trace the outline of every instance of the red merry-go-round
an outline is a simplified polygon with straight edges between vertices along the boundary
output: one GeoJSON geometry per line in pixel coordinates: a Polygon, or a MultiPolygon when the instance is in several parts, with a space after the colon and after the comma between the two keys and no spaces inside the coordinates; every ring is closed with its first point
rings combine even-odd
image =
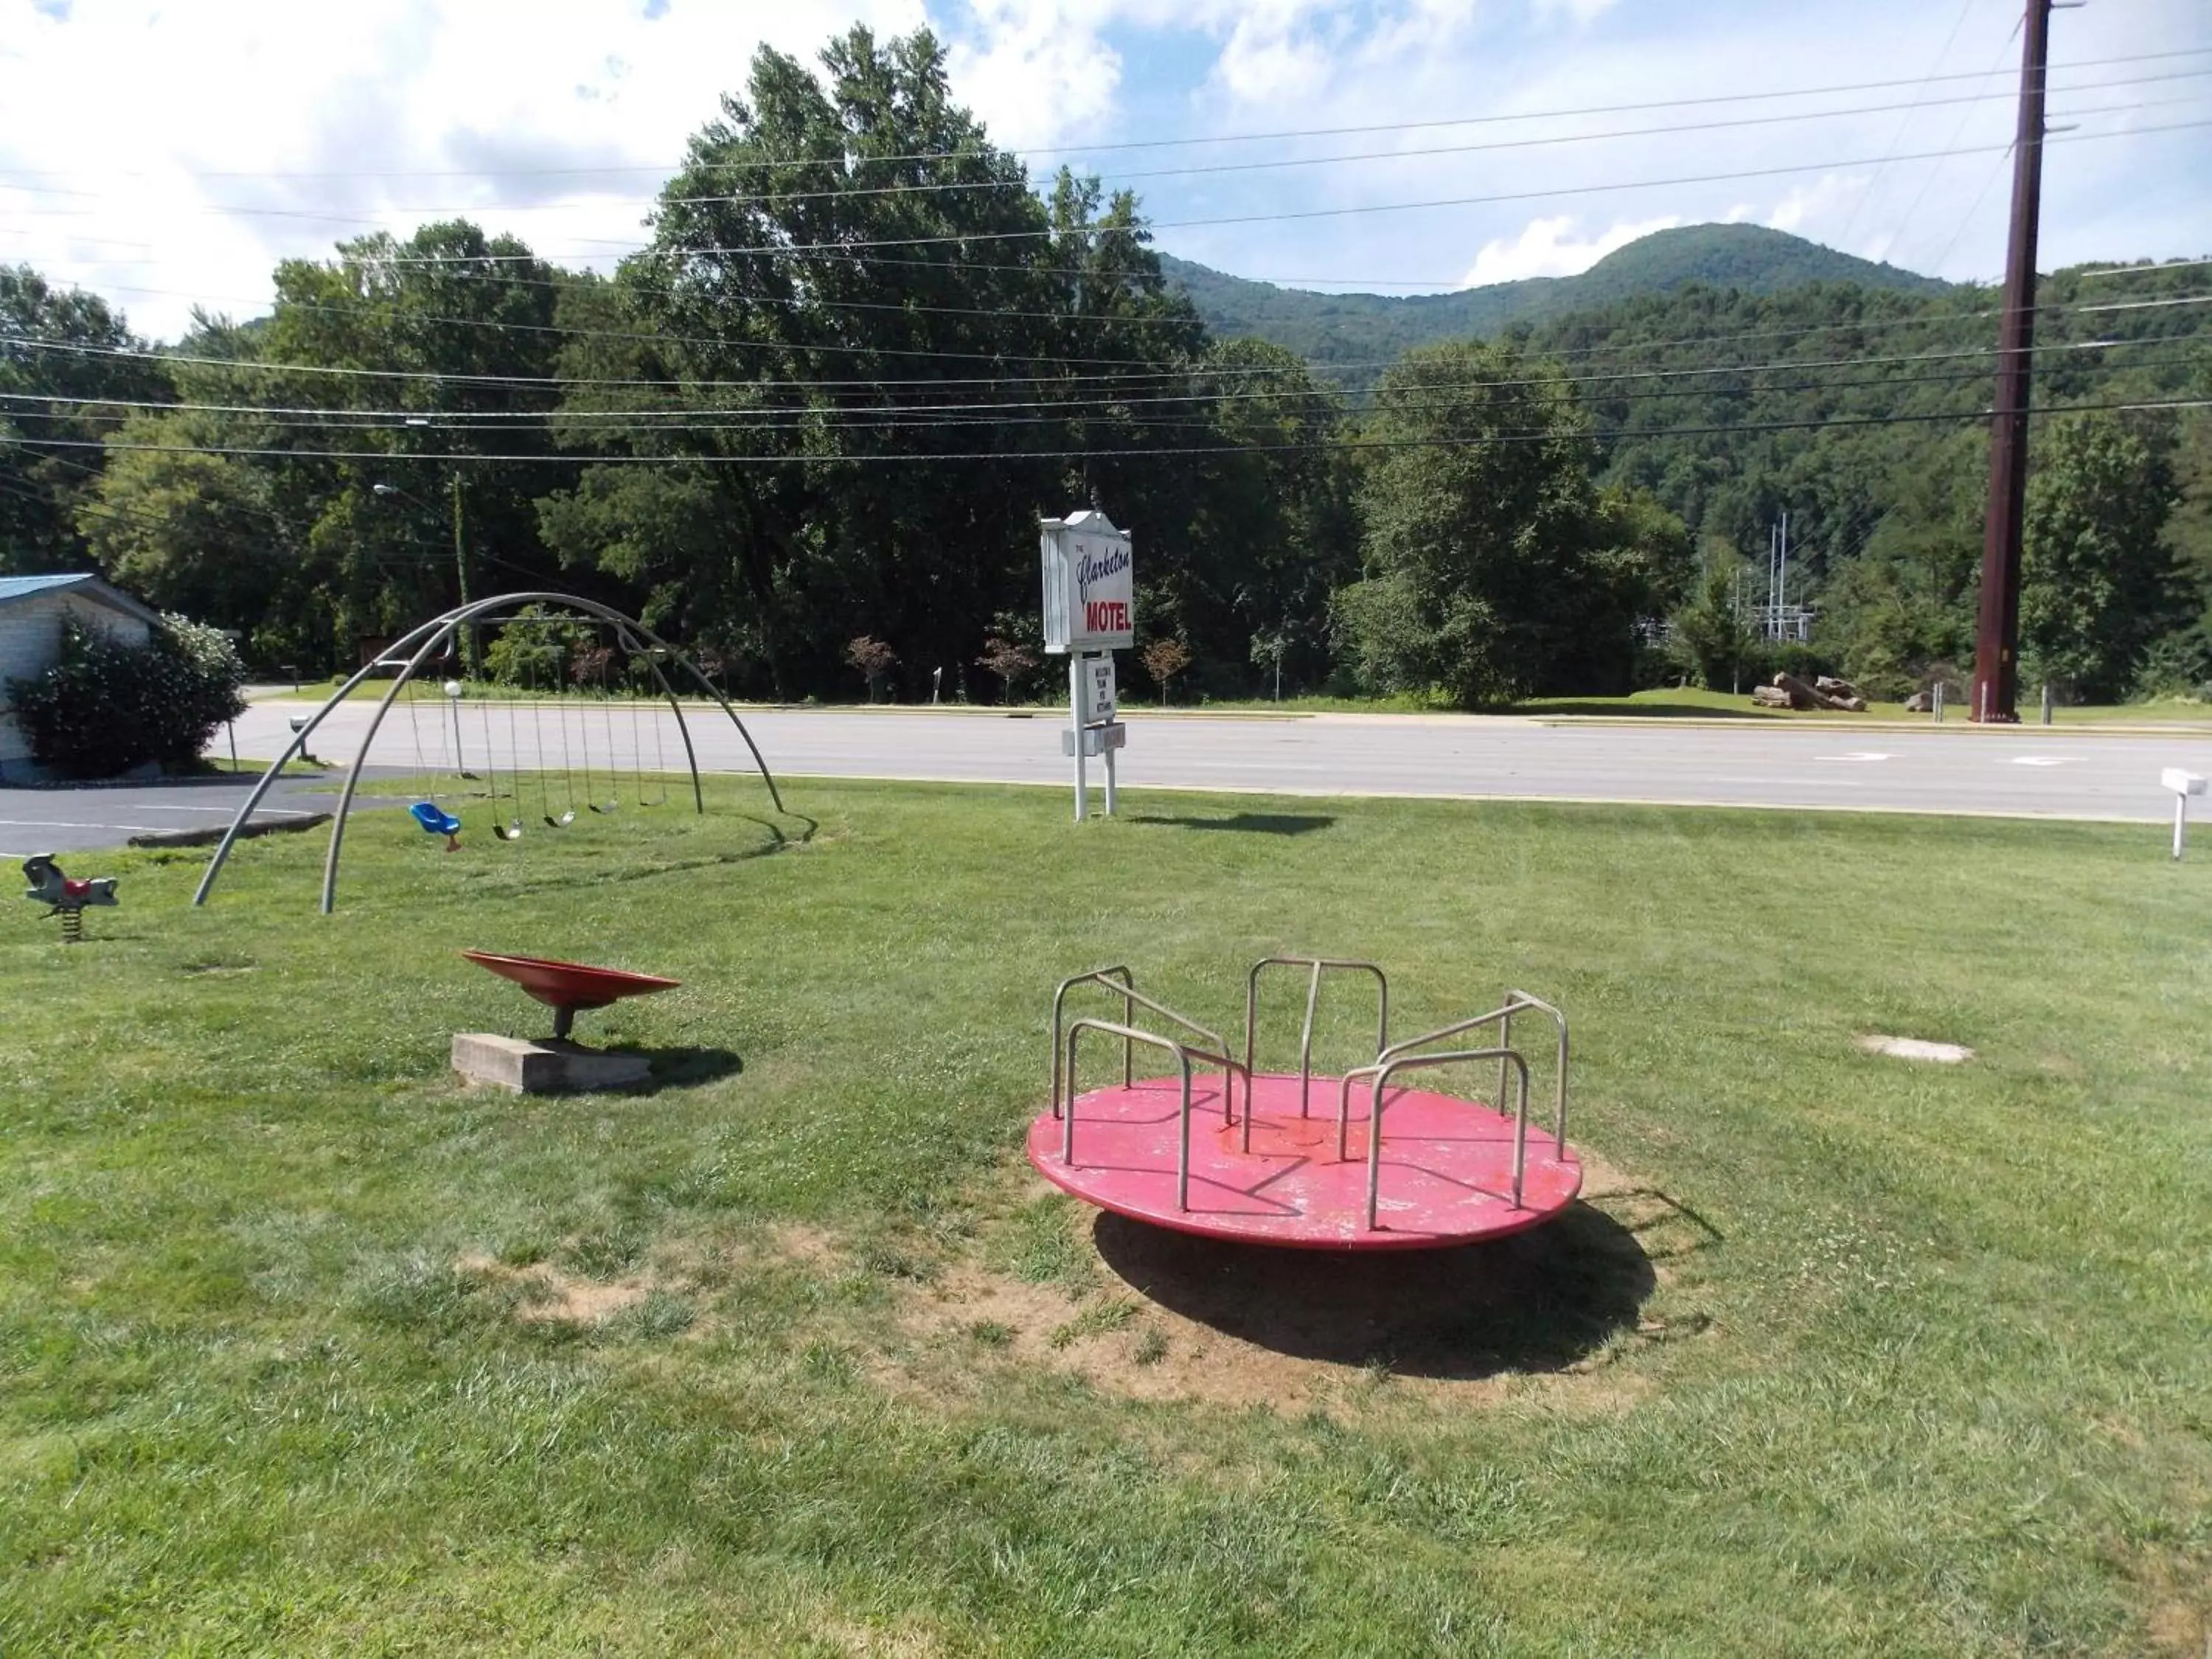
{"type": "Polygon", "coordinates": [[[1052,1101],[1028,1131],[1029,1159],[1048,1182],[1103,1209],[1179,1231],[1243,1242],[1332,1251],[1433,1249],[1506,1236],[1549,1221],[1575,1200],[1582,1184],[1581,1160],[1565,1139],[1569,1045],[1566,1017],[1553,1005],[1516,989],[1492,1009],[1394,1042],[1389,1039],[1389,982],[1377,963],[1340,958],[1274,957],[1249,970],[1242,1059],[1217,1034],[1139,991],[1126,966],[1103,968],[1063,981],[1054,996],[1052,1101]],[[1312,1061],[1316,1017],[1325,975],[1372,976],[1377,1004],[1374,1060],[1335,1076],[1316,1074],[1312,1061]],[[1277,969],[1304,969],[1308,980],[1297,1071],[1260,1071],[1256,1055],[1262,980],[1277,969]],[[1492,1098],[1441,1093],[1412,1085],[1422,1073],[1496,1066],[1492,1098]],[[1078,1087],[1078,1060],[1101,1038],[1121,1048],[1120,1079],[1085,1091],[1078,1087]],[[1071,994],[1110,1000],[1122,1018],[1068,1017],[1071,994]],[[1553,1100],[1549,1125],[1530,1125],[1532,1081],[1546,1073],[1553,1100]],[[1140,1048],[1166,1054],[1176,1064],[1170,1075],[1140,1079],[1135,1056],[1140,1048]],[[1527,1055],[1513,1042],[1516,1021],[1542,1021],[1547,1040],[1527,1055]]]}

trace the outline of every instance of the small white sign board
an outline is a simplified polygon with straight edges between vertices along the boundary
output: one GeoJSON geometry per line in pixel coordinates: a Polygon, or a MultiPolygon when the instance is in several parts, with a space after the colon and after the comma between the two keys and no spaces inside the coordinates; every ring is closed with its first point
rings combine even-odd
{"type": "Polygon", "coordinates": [[[1085,657],[1081,660],[1078,680],[1080,701],[1079,714],[1079,724],[1087,726],[1113,723],[1116,714],[1115,662],[1110,654],[1085,657]]]}
{"type": "Polygon", "coordinates": [[[1061,520],[1041,520],[1041,551],[1045,649],[1054,654],[1130,648],[1133,644],[1133,566],[1131,538],[1099,512],[1085,510],[1061,520]]]}
{"type": "Polygon", "coordinates": [[[2178,860],[2184,857],[2190,798],[2207,793],[2207,778],[2179,768],[2166,768],[2161,771],[2161,785],[2175,795],[2175,811],[2171,855],[2178,860]]]}

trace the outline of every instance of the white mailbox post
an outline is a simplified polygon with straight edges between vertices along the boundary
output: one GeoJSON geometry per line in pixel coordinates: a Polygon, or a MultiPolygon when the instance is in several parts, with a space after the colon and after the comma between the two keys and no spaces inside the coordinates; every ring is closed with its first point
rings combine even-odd
{"type": "Polygon", "coordinates": [[[2161,785],[2175,794],[2176,803],[2172,856],[2177,860],[2183,858],[2187,823],[2189,800],[2191,796],[2206,794],[2208,787],[2206,778],[2178,768],[2167,768],[2161,772],[2161,785]]]}
{"type": "Polygon", "coordinates": [[[1088,817],[1087,760],[1095,754],[1105,762],[1105,813],[1116,811],[1115,751],[1126,744],[1126,726],[1117,720],[1114,651],[1133,644],[1133,566],[1130,537],[1097,511],[1084,510],[1063,519],[1041,520],[1043,624],[1047,653],[1070,657],[1071,726],[1062,737],[1063,751],[1074,758],[1075,819],[1088,817]]]}

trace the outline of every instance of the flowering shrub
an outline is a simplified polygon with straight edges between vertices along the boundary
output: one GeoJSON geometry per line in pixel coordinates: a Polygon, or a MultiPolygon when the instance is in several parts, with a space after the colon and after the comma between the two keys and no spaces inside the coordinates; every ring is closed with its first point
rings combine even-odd
{"type": "Polygon", "coordinates": [[[9,700],[37,762],[64,776],[82,778],[113,776],[152,761],[173,768],[194,765],[216,727],[242,712],[242,665],[228,640],[217,630],[170,615],[143,645],[132,644],[65,617],[59,660],[42,675],[8,682],[9,700]]]}

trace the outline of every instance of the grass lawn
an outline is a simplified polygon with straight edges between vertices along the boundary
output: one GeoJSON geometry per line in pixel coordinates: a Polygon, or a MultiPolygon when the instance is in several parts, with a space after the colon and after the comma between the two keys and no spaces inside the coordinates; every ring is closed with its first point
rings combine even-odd
{"type": "MultiPolygon", "coordinates": [[[[717,817],[634,811],[447,855],[394,812],[356,819],[334,917],[313,914],[319,835],[243,846],[207,910],[185,908],[199,854],[113,855],[123,899],[69,950],[19,902],[0,939],[0,1652],[957,1654],[2203,1654],[2212,1599],[2212,862],[2170,863],[2160,833],[2117,827],[1489,804],[1279,802],[1130,792],[1122,820],[1072,826],[1061,792],[802,783],[787,794],[811,820],[769,818],[757,786],[722,784],[717,817]],[[1245,964],[1281,951],[1374,956],[1391,968],[1405,1030],[1525,988],[1567,1008],[1577,1049],[1575,1140],[1603,1165],[1590,1202],[1547,1229],[1481,1249],[1368,1266],[1174,1247],[1046,1193],[1017,1150],[1044,1092],[1053,981],[1110,960],[1210,1024],[1238,1025],[1245,964]],[[520,1099],[459,1090],[446,1069],[453,1030],[543,1031],[545,1012],[453,955],[463,945],[592,959],[681,977],[684,989],[581,1017],[580,1036],[653,1049],[665,1075],[651,1095],[520,1099]],[[1972,1044],[1968,1065],[1923,1067],[1858,1051],[1869,1030],[1972,1044]]],[[[1348,994],[1323,1036],[1338,1066],[1363,1018],[1348,994]]]]}

